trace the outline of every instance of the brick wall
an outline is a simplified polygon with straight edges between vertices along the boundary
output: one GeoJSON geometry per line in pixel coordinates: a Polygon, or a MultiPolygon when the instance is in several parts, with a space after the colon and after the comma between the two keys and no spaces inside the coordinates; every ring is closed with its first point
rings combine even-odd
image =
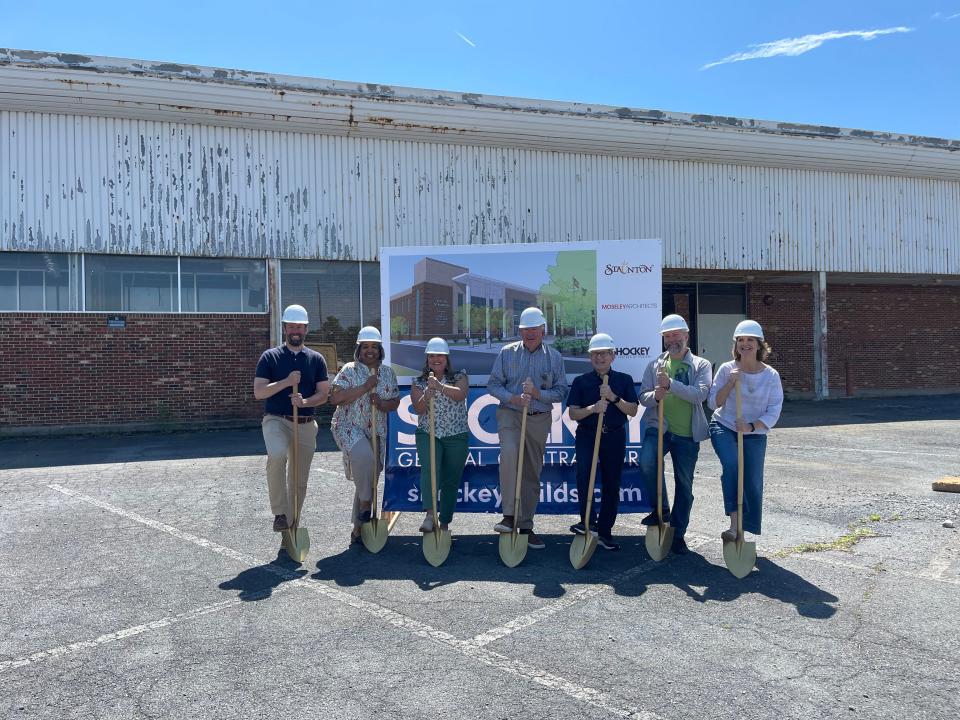
{"type": "MultiPolygon", "coordinates": [[[[952,286],[866,285],[832,285],[828,284],[828,345],[830,394],[842,397],[846,392],[848,365],[854,395],[859,393],[960,390],[960,288],[952,286]]],[[[812,393],[814,388],[813,367],[813,301],[811,284],[752,283],[748,287],[748,315],[761,323],[774,352],[771,362],[780,372],[786,392],[812,393]]]]}
{"type": "Polygon", "coordinates": [[[269,346],[269,315],[151,315],[127,313],[125,329],[108,329],[107,314],[0,313],[0,427],[142,423],[187,420],[253,418],[260,414],[263,406],[252,398],[252,383],[259,354],[269,346]]]}

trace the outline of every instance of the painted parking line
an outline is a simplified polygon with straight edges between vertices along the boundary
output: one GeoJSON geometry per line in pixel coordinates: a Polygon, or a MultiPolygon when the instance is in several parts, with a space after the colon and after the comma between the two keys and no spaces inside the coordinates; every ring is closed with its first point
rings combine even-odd
{"type": "MultiPolygon", "coordinates": [[[[645,560],[638,565],[614,576],[601,585],[568,592],[560,599],[533,612],[518,617],[502,626],[488,630],[477,635],[468,642],[480,648],[508,636],[516,632],[533,626],[573,606],[610,592],[613,586],[664,565],[652,560],[645,560]]],[[[689,542],[689,549],[695,550],[708,543],[712,539],[701,537],[689,542]]]]}
{"type": "MultiPolygon", "coordinates": [[[[630,706],[625,706],[604,692],[579,684],[479,646],[470,640],[461,640],[446,632],[371,601],[365,600],[311,578],[304,578],[294,571],[268,564],[264,569],[287,581],[283,588],[304,588],[369,615],[386,624],[441,645],[502,672],[559,692],[617,717],[635,720],[664,720],[657,714],[630,706]]],[[[11,661],[9,669],[103,645],[237,605],[242,601],[238,598],[207,606],[185,613],[109,634],[90,641],[83,641],[11,661]]],[[[261,566],[256,559],[206,539],[57,484],[50,484],[49,488],[73,498],[251,566],[261,566]]]]}

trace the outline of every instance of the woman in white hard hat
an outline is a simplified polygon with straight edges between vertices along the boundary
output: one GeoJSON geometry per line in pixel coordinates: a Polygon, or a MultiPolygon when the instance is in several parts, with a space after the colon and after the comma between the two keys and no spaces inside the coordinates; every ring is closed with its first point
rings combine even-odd
{"type": "Polygon", "coordinates": [[[722,484],[725,512],[730,518],[730,528],[721,533],[724,540],[737,540],[737,486],[738,482],[737,433],[743,433],[744,462],[743,531],[759,535],[761,531],[764,460],[768,433],[778,420],[782,409],[783,391],[779,373],[765,362],[771,351],[765,340],[761,326],[753,320],[744,320],[735,328],[732,353],[734,360],[720,365],[707,401],[714,410],[710,426],[711,442],[722,464],[722,484]],[[735,388],[739,383],[741,391],[742,417],[737,419],[735,388]]]}
{"type": "Polygon", "coordinates": [[[390,367],[382,364],[384,357],[381,334],[377,328],[366,325],[358,334],[354,356],[356,361],[347,363],[333,379],[330,403],[336,407],[331,423],[332,434],[343,455],[346,475],[355,485],[352,540],[359,540],[361,525],[370,520],[373,482],[378,478],[383,466],[386,443],[386,415],[399,406],[399,391],[395,374],[390,367]],[[376,407],[378,411],[376,434],[378,443],[377,468],[374,467],[371,432],[371,407],[376,407]]]}
{"type": "Polygon", "coordinates": [[[468,378],[465,370],[452,371],[448,344],[443,338],[436,337],[427,342],[425,363],[421,374],[411,382],[411,404],[418,417],[418,428],[416,432],[416,445],[421,468],[420,485],[421,502],[426,515],[420,528],[421,532],[433,532],[432,488],[430,476],[429,400],[434,399],[436,473],[438,490],[438,511],[441,530],[446,530],[452,519],[468,450],[467,398],[468,390],[468,378]]]}

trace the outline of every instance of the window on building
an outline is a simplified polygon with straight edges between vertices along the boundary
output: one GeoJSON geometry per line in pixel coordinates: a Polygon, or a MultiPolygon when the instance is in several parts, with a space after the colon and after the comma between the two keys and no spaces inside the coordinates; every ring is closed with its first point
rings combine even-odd
{"type": "MultiPolygon", "coordinates": [[[[281,261],[281,308],[293,304],[301,304],[307,310],[310,321],[306,341],[310,343],[335,343],[337,356],[340,362],[352,361],[356,337],[360,327],[360,269],[355,261],[285,261],[281,261]]],[[[378,308],[376,317],[368,319],[365,311],[364,324],[373,324],[380,314],[378,308]]],[[[366,274],[364,280],[364,296],[368,295],[366,274]]],[[[378,281],[375,287],[379,290],[378,281]]]]}
{"type": "Polygon", "coordinates": [[[264,260],[204,258],[182,258],[180,262],[180,312],[266,312],[266,272],[264,260]]]}
{"type": "Polygon", "coordinates": [[[79,266],[79,256],[61,253],[0,252],[0,310],[11,311],[74,311],[79,309],[80,283],[79,266]]]}
{"type": "Polygon", "coordinates": [[[177,312],[177,259],[162,257],[86,255],[85,262],[86,311],[177,312]]]}

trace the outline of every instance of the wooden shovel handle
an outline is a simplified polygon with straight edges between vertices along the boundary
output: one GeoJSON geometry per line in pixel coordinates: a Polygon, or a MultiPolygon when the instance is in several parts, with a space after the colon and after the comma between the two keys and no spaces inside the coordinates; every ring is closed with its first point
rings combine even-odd
{"type": "MultiPolygon", "coordinates": [[[[291,459],[292,463],[293,491],[294,489],[292,528],[295,535],[298,524],[300,511],[299,500],[299,444],[298,440],[299,422],[298,406],[292,402],[292,411],[293,423],[291,459]]],[[[292,395],[298,393],[298,385],[296,382],[292,387],[292,395]]]]}
{"type": "MultiPolygon", "coordinates": [[[[591,514],[595,483],[596,470],[605,412],[605,410],[598,415],[590,474],[589,479],[587,501],[584,519],[585,535],[589,540],[591,514]]],[[[609,376],[604,374],[602,384],[605,388],[608,384],[609,376]]]]}
{"type": "Polygon", "coordinates": [[[737,539],[737,543],[742,543],[743,535],[743,526],[742,511],[744,480],[744,458],[743,447],[744,443],[743,434],[739,429],[739,425],[742,421],[742,398],[741,394],[740,381],[735,384],[735,393],[737,424],[738,480],[737,491],[738,522],[737,539]]]}

